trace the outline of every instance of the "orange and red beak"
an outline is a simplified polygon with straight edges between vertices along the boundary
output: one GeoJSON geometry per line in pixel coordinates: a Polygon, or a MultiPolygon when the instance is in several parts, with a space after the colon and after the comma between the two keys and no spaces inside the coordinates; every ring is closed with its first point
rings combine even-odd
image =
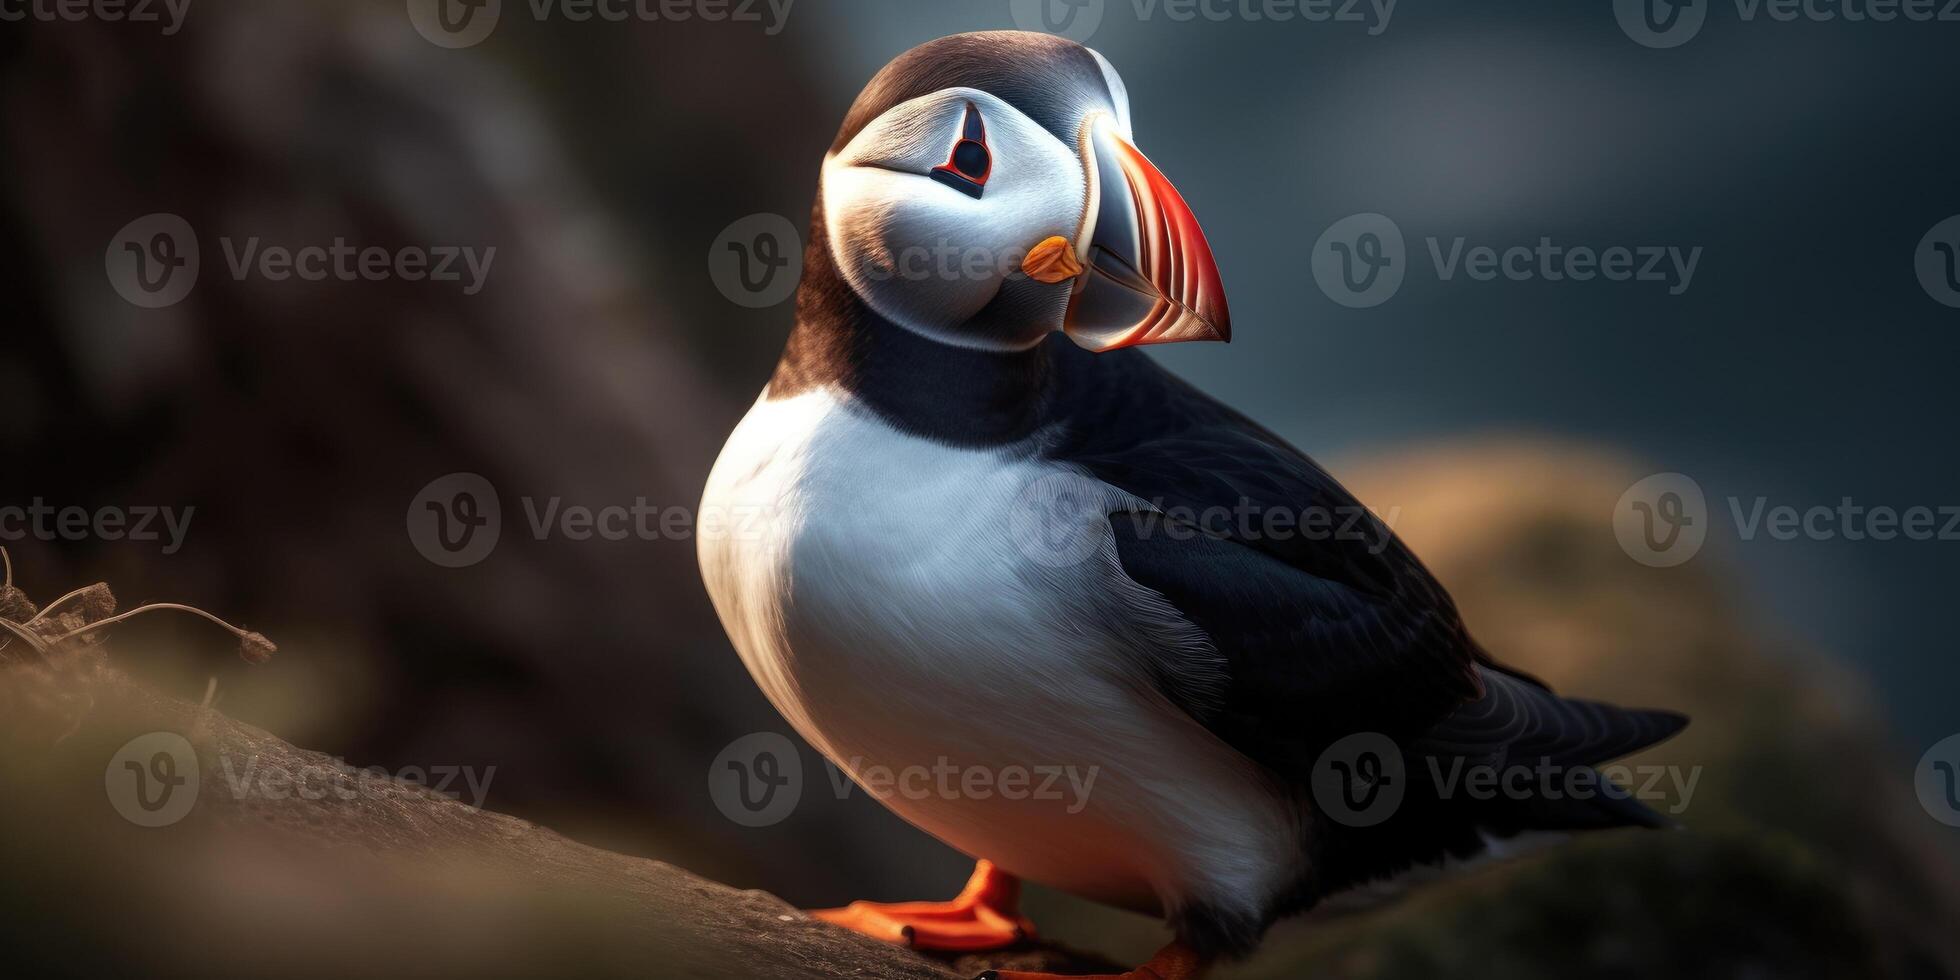
{"type": "Polygon", "coordinates": [[[1110,117],[1099,114],[1086,124],[1084,156],[1089,168],[1090,202],[1084,224],[1083,271],[1074,282],[1063,329],[1080,347],[1099,352],[1137,345],[1202,340],[1230,341],[1229,314],[1217,266],[1205,237],[1187,203],[1163,174],[1119,133],[1110,117]]]}

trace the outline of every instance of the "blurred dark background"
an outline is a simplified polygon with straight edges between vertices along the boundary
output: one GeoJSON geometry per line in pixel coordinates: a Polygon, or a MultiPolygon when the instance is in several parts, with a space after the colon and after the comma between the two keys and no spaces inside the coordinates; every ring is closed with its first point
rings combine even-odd
{"type": "MultiPolygon", "coordinates": [[[[805,905],[933,895],[956,886],[967,862],[862,798],[809,789],[793,818],[746,830],[719,815],[703,784],[715,753],[750,731],[786,731],[730,651],[695,574],[693,540],[533,540],[520,500],[691,508],[722,440],[766,379],[791,323],[790,303],[749,309],[716,289],[709,252],[727,225],[758,212],[805,224],[822,152],[862,82],[904,48],[949,32],[1023,26],[1029,3],[803,2],[754,22],[575,22],[512,0],[483,44],[447,50],[420,36],[400,2],[198,0],[177,32],[98,20],[0,23],[0,296],[0,505],[196,508],[183,548],[93,539],[8,541],[18,576],[45,596],[101,578],[130,600],[172,597],[224,612],[280,639],[282,658],[258,670],[190,652],[127,666],[188,698],[217,676],[226,712],[357,764],[497,766],[488,804],[602,846],[652,856],[805,905]],[[221,243],[496,247],[482,291],[429,282],[233,279],[221,243]],[[426,484],[455,471],[481,474],[501,495],[505,524],[495,553],[468,568],[438,567],[411,543],[404,516],[426,484]],[[202,273],[187,299],[159,310],[125,303],[105,274],[105,250],[135,218],[180,215],[201,241],[202,273]]],[[[1172,368],[1270,425],[1447,544],[1450,482],[1472,471],[1497,512],[1555,486],[1596,547],[1625,486],[1653,471],[1689,474],[1709,499],[1707,552],[1680,570],[1615,570],[1713,600],[1778,682],[1828,693],[1815,717],[1859,734],[1859,760],[1892,788],[1860,799],[1913,843],[1876,873],[1951,879],[1953,832],[1916,810],[1909,783],[1922,751],[1960,728],[1950,594],[1960,583],[1960,541],[1743,540],[1726,504],[1960,505],[1953,366],[1960,361],[1960,311],[1933,301],[1913,272],[1921,236],[1960,207],[1960,23],[1780,22],[1711,3],[1700,34],[1674,48],[1637,44],[1606,3],[1474,5],[1403,0],[1379,33],[1367,24],[1173,17],[1110,0],[1089,42],[1125,75],[1140,143],[1195,207],[1219,256],[1238,326],[1234,344],[1162,351],[1172,368]],[[1701,247],[1688,290],[1641,282],[1439,281],[1427,257],[1426,237],[1477,244],[1701,247]],[[1308,253],[1329,224],[1361,211],[1388,214],[1408,238],[1409,279],[1388,303],[1351,310],[1316,287],[1308,253]]],[[[1662,661],[1693,673],[1691,650],[1634,651],[1582,675],[1605,689],[1662,661]]],[[[1147,949],[1151,925],[1072,908],[1050,895],[1051,907],[1147,949]]],[[[1529,622],[1487,614],[1466,597],[1473,629],[1528,635],[1529,622]]],[[[1832,782],[1847,757],[1814,755],[1788,779],[1832,782]]],[[[1704,684],[1702,715],[1720,708],[1746,672],[1704,684]]],[[[1473,590],[1482,565],[1435,561],[1454,589],[1473,590]]],[[[1752,737],[1781,738],[1811,717],[1769,713],[1752,737]]],[[[1688,614],[1659,601],[1632,615],[1665,624],[1688,614]]],[[[1909,975],[1944,975],[1922,951],[1909,975]]],[[[1761,820],[1798,819],[1765,800],[1761,820]]]]}

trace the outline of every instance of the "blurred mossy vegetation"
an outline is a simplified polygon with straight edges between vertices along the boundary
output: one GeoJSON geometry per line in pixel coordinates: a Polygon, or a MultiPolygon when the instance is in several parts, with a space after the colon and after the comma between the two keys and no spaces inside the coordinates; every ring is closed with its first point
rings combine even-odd
{"type": "Polygon", "coordinates": [[[1810,850],[1789,839],[1677,832],[1621,835],[1572,843],[1561,853],[1471,880],[1438,886],[1359,921],[1280,937],[1259,964],[1234,975],[1245,978],[1309,976],[1365,980],[1561,980],[1565,978],[1738,977],[1835,978],[1923,975],[1888,970],[1873,930],[1848,894],[1848,881],[1810,850]]]}
{"type": "MultiPolygon", "coordinates": [[[[1589,836],[1422,889],[1378,908],[1347,915],[1322,914],[1279,927],[1258,957],[1228,973],[1232,980],[1309,976],[1331,980],[1606,978],[1926,978],[1955,976],[1960,950],[1951,926],[1960,919],[1954,838],[1920,809],[1910,782],[1912,755],[1897,747],[1855,676],[1749,615],[1718,545],[1677,568],[1648,568],[1622,554],[1610,528],[1612,505],[1639,472],[1614,456],[1558,443],[1492,439],[1366,460],[1343,476],[1373,506],[1402,508],[1396,528],[1453,591],[1473,631],[1498,656],[1544,678],[1565,693],[1683,710],[1695,719],[1686,733],[1624,762],[1700,772],[1693,794],[1674,815],[1684,829],[1665,832],[1619,831],[1589,836]]],[[[1662,809],[1683,803],[1671,789],[1662,809]]]]}

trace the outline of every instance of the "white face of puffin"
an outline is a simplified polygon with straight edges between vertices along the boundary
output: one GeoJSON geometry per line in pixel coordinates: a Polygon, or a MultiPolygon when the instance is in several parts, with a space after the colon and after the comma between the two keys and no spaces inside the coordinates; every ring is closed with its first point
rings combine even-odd
{"type": "Polygon", "coordinates": [[[1023,114],[989,93],[969,88],[950,88],[897,105],[875,120],[825,164],[822,185],[831,249],[844,277],[874,310],[896,323],[939,341],[965,346],[1015,348],[1030,346],[1059,324],[1068,288],[1035,282],[1021,273],[1022,260],[1032,246],[1054,235],[1074,240],[1088,205],[1088,177],[1078,153],[1023,114]],[[1030,308],[1051,322],[1016,336],[964,329],[1004,288],[1027,293],[1030,308]]]}
{"type": "Polygon", "coordinates": [[[1079,102],[1080,127],[1072,146],[996,96],[973,88],[949,88],[898,104],[865,126],[845,147],[825,159],[821,184],[831,255],[845,279],[873,310],[903,327],[943,343],[993,350],[1023,350],[1060,328],[1085,348],[1101,351],[1137,344],[1229,338],[1229,318],[1209,247],[1183,199],[1131,143],[1128,97],[1113,69],[1097,54],[1109,92],[1055,94],[1079,102]]]}

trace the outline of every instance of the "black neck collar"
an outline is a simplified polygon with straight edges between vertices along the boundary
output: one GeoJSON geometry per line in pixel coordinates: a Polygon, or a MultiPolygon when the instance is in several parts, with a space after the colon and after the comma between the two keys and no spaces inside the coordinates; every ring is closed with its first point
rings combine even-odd
{"type": "Polygon", "coordinates": [[[819,204],[804,262],[805,275],[797,297],[797,322],[769,386],[770,399],[785,398],[818,387],[833,385],[898,429],[942,442],[973,446],[1000,445],[1025,439],[1035,431],[1052,389],[1054,367],[1048,342],[1018,352],[997,352],[958,347],[921,336],[894,323],[869,308],[842,278],[830,258],[819,204]]]}

